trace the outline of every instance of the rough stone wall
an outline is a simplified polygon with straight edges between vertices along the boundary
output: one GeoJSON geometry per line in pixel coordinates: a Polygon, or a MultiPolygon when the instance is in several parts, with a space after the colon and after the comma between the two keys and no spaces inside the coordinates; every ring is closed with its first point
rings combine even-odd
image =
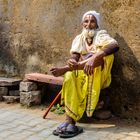
{"type": "Polygon", "coordinates": [[[140,48],[139,50],[140,42],[140,27],[139,29],[140,21],[140,11],[139,4],[140,6],[140,1],[136,0],[40,0],[42,1],[34,0],[0,0],[0,75],[9,76],[21,76],[28,72],[40,72],[44,73],[49,72],[49,69],[54,65],[60,66],[64,64],[65,60],[67,60],[69,56],[69,52],[72,40],[81,30],[80,24],[83,13],[89,10],[94,9],[100,12],[102,16],[101,23],[101,27],[107,29],[110,34],[119,42],[120,50],[116,55],[116,57],[112,73],[113,73],[113,80],[111,86],[108,90],[109,94],[105,94],[109,97],[112,110],[115,113],[124,117],[133,117],[140,119],[140,73],[139,75],[140,67],[140,48]]]}
{"type": "Polygon", "coordinates": [[[134,0],[117,0],[119,1],[111,0],[105,0],[102,4],[101,12],[103,13],[104,25],[108,30],[108,31],[112,33],[118,42],[120,47],[120,51],[116,54],[116,57],[113,69],[113,79],[112,84],[110,90],[111,104],[113,111],[117,114],[121,114],[122,117],[130,117],[131,119],[132,115],[135,119],[140,119],[140,65],[140,48],[139,50],[140,42],[140,27],[139,29],[140,21],[140,11],[139,4],[140,6],[140,1],[134,0]]]}

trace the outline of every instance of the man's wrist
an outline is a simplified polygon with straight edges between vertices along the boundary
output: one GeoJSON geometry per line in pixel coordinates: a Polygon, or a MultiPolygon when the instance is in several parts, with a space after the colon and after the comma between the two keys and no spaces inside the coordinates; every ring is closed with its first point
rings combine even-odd
{"type": "Polygon", "coordinates": [[[71,59],[73,59],[78,62],[80,57],[80,54],[78,53],[73,53],[71,59]]]}

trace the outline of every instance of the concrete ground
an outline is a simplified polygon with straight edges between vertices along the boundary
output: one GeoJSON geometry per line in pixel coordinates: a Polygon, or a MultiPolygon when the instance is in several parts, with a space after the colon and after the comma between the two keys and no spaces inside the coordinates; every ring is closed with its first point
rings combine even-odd
{"type": "MultiPolygon", "coordinates": [[[[26,108],[19,105],[21,104],[10,104],[0,103],[0,140],[58,140],[63,139],[52,135],[52,131],[63,121],[64,117],[64,115],[56,115],[50,112],[46,119],[42,119],[43,114],[45,111],[42,107],[34,108],[26,108]]],[[[140,140],[140,123],[129,120],[122,120],[116,119],[115,117],[106,121],[98,121],[93,120],[86,123],[80,123],[76,124],[84,128],[84,133],[81,134],[75,137],[69,139],[76,140],[140,140]]]]}

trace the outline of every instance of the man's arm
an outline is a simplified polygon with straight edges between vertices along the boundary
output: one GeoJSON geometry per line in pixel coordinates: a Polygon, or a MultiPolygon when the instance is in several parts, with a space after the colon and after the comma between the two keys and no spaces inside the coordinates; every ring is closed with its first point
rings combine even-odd
{"type": "Polygon", "coordinates": [[[76,68],[78,64],[78,62],[80,58],[80,54],[75,52],[74,53],[73,52],[71,57],[67,62],[68,66],[71,68],[76,68]]]}
{"type": "Polygon", "coordinates": [[[105,51],[106,56],[112,54],[116,53],[119,49],[119,48],[118,44],[114,44],[116,43],[112,44],[109,44],[107,47],[103,48],[104,53],[105,51]]]}
{"type": "Polygon", "coordinates": [[[94,54],[85,60],[84,60],[80,62],[78,62],[80,57],[80,54],[76,53],[73,53],[71,59],[68,60],[68,65],[66,65],[62,67],[57,68],[53,68],[50,70],[54,76],[60,76],[64,74],[68,71],[77,70],[84,70],[84,72],[88,75],[94,74],[93,73],[93,68],[97,67],[103,64],[103,57],[114,53],[119,50],[119,48],[117,44],[111,44],[106,48],[105,48],[99,52],[95,54],[94,54]]]}
{"type": "Polygon", "coordinates": [[[119,48],[117,44],[110,44],[107,48],[103,48],[102,51],[98,52],[99,53],[94,54],[90,57],[78,63],[80,68],[83,64],[83,67],[88,61],[93,59],[94,58],[98,59],[99,60],[100,60],[105,56],[112,54],[113,54],[119,50],[119,48]]]}
{"type": "Polygon", "coordinates": [[[118,44],[110,44],[104,48],[100,51],[93,55],[91,58],[87,59],[87,61],[81,62],[81,65],[84,65],[84,72],[88,75],[94,74],[93,73],[93,68],[98,67],[96,66],[102,65],[103,56],[104,57],[108,55],[112,54],[118,51],[119,49],[119,48],[118,44]]]}

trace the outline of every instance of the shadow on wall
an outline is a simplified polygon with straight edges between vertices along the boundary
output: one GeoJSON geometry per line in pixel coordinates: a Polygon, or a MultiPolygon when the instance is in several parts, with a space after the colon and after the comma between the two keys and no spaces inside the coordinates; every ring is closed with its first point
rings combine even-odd
{"type": "Polygon", "coordinates": [[[18,67],[17,63],[15,62],[13,56],[10,51],[10,37],[9,39],[8,34],[7,32],[3,32],[3,25],[1,22],[0,27],[0,76],[10,77],[13,76],[17,76],[19,70],[18,67]]]}
{"type": "Polygon", "coordinates": [[[103,90],[103,98],[106,100],[109,107],[114,113],[114,114],[118,115],[122,117],[139,119],[140,121],[140,103],[139,105],[140,99],[140,85],[139,87],[140,79],[140,72],[139,74],[140,69],[140,65],[138,61],[130,48],[126,42],[123,37],[118,34],[116,34],[115,38],[119,43],[120,48],[119,52],[115,54],[115,60],[112,71],[112,81],[111,85],[107,90],[107,92],[110,94],[106,94],[106,89],[105,92],[103,90]]]}

